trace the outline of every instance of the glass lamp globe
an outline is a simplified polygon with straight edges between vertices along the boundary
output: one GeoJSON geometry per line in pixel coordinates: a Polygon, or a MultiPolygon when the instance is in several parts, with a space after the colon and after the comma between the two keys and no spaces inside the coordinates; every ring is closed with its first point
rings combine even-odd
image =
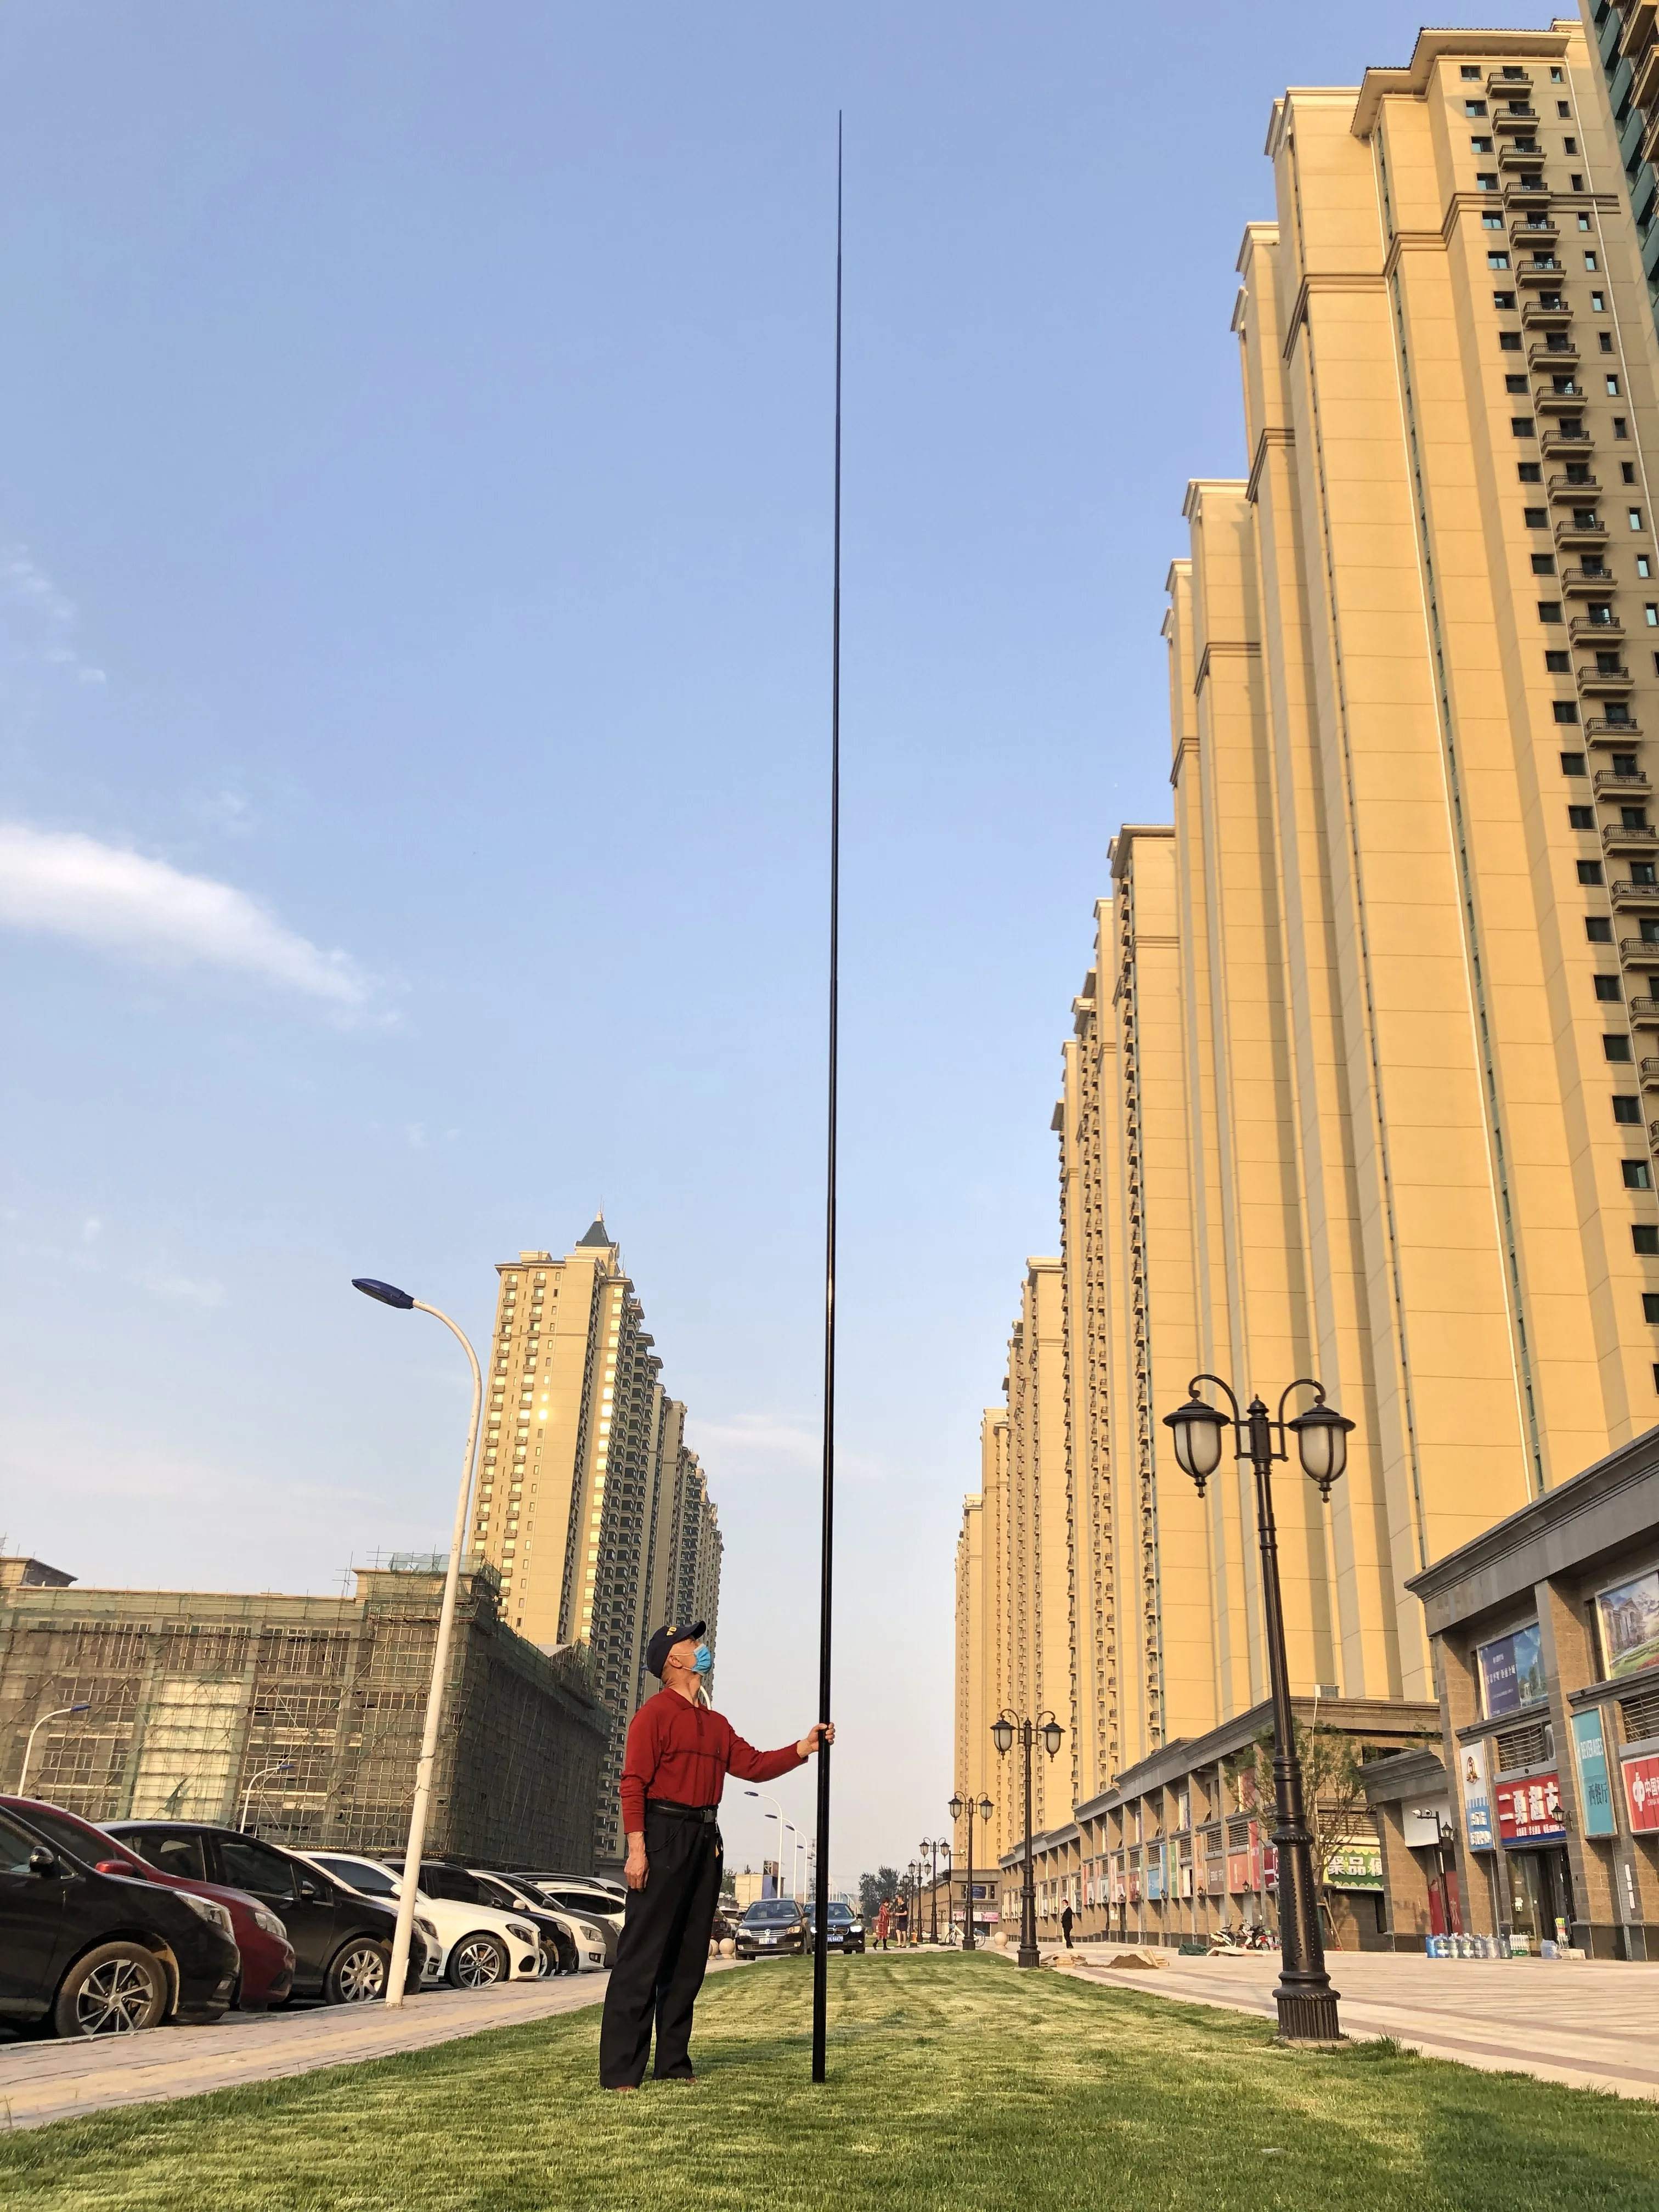
{"type": "Polygon", "coordinates": [[[1355,1424],[1322,1401],[1286,1425],[1296,1437],[1304,1470],[1319,1487],[1323,1499],[1328,1499],[1331,1488],[1346,1470],[1346,1438],[1355,1424]]]}
{"type": "Polygon", "coordinates": [[[1200,1400],[1194,1391],[1189,1401],[1164,1419],[1164,1425],[1171,1430],[1178,1465],[1194,1481],[1202,1496],[1208,1479],[1218,1465],[1221,1456],[1223,1431],[1231,1425],[1225,1415],[1200,1400]]]}
{"type": "Polygon", "coordinates": [[[1012,1747],[1014,1736],[1014,1723],[1005,1716],[998,1718],[992,1725],[991,1731],[995,1746],[1000,1754],[1006,1756],[1012,1747]]]}

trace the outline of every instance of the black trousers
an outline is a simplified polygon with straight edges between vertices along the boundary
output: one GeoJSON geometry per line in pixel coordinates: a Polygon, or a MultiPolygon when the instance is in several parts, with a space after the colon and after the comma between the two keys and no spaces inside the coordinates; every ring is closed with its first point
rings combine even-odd
{"type": "Polygon", "coordinates": [[[606,2088],[637,2086],[644,2077],[654,2023],[656,2046],[654,2072],[658,2079],[691,2078],[689,2049],[695,2003],[703,1978],[723,1869],[723,1847],[718,1826],[654,1810],[647,1801],[645,1832],[648,1873],[646,1887],[628,1894],[623,1928],[605,1996],[600,2040],[600,2082],[606,2088]]]}

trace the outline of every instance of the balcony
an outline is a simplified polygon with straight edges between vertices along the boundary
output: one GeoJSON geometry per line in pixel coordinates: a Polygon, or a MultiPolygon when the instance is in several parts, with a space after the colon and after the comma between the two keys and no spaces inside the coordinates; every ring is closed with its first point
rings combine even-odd
{"type": "Polygon", "coordinates": [[[1575,672],[1577,688],[1582,697],[1605,697],[1627,696],[1633,682],[1629,668],[1620,665],[1613,668],[1593,670],[1580,667],[1575,672]]]}
{"type": "Polygon", "coordinates": [[[1645,995],[1632,997],[1627,1002],[1628,1015],[1632,1026],[1638,1028],[1659,1028],[1659,999],[1645,995]]]}
{"type": "Polygon", "coordinates": [[[1622,963],[1626,966],[1650,970],[1659,966],[1659,944],[1646,939],[1621,939],[1618,947],[1622,963]]]}
{"type": "Polygon", "coordinates": [[[1659,0],[1628,0],[1623,9],[1622,44],[1626,52],[1633,53],[1640,51],[1659,19],[1659,0]]]}
{"type": "Polygon", "coordinates": [[[1486,83],[1487,97],[1510,100],[1530,96],[1533,80],[1529,72],[1523,67],[1510,65],[1490,71],[1486,83]]]}
{"type": "Polygon", "coordinates": [[[1627,880],[1614,880],[1609,887],[1612,903],[1616,910],[1659,912],[1659,884],[1639,883],[1627,880]]]}
{"type": "Polygon", "coordinates": [[[1554,527],[1553,536],[1557,546],[1563,550],[1599,550],[1607,544],[1608,534],[1604,522],[1599,515],[1589,514],[1558,521],[1554,527]]]}
{"type": "Polygon", "coordinates": [[[1535,213],[1524,220],[1510,223],[1510,242],[1519,252],[1532,252],[1541,246],[1547,250],[1559,242],[1560,234],[1553,217],[1547,213],[1535,213]]]}
{"type": "Polygon", "coordinates": [[[1565,568],[1559,579],[1563,593],[1569,598],[1586,596],[1602,597],[1614,589],[1614,577],[1605,566],[1565,568]]]}
{"type": "Polygon", "coordinates": [[[1540,434],[1540,450],[1547,459],[1567,460],[1588,459],[1593,453],[1593,441],[1581,425],[1571,429],[1560,423],[1546,422],[1540,434]]]}
{"type": "Polygon", "coordinates": [[[1626,635],[1623,626],[1616,618],[1599,621],[1590,617],[1575,617],[1568,623],[1569,638],[1573,643],[1591,646],[1622,640],[1626,635]]]}
{"type": "Polygon", "coordinates": [[[1529,369],[1548,373],[1578,366],[1580,359],[1578,346],[1570,337],[1548,341],[1545,345],[1534,345],[1527,349],[1526,358],[1529,369]]]}
{"type": "Polygon", "coordinates": [[[1563,300],[1559,305],[1546,305],[1540,301],[1528,301],[1522,309],[1522,321],[1527,330],[1547,330],[1563,327],[1570,324],[1571,313],[1570,306],[1563,300]]]}
{"type": "MultiPolygon", "coordinates": [[[[1640,771],[1632,774],[1601,769],[1595,772],[1592,780],[1593,793],[1599,799],[1614,799],[1620,797],[1640,799],[1652,789],[1649,778],[1640,771]]],[[[1654,957],[1659,962],[1659,948],[1656,948],[1654,957]]]]}
{"type": "Polygon", "coordinates": [[[1643,734],[1640,724],[1635,720],[1619,720],[1609,717],[1589,719],[1583,726],[1586,742],[1591,745],[1620,745],[1640,738],[1643,734]]]}
{"type": "Polygon", "coordinates": [[[1566,390],[1534,390],[1533,399],[1534,409],[1546,415],[1581,416],[1589,397],[1586,389],[1574,380],[1564,380],[1571,386],[1566,390]]]}
{"type": "Polygon", "coordinates": [[[1631,89],[1633,103],[1650,112],[1659,100],[1659,47],[1649,51],[1637,71],[1631,89]]]}
{"type": "Polygon", "coordinates": [[[1609,854],[1620,852],[1648,854],[1659,852],[1659,830],[1650,824],[1609,824],[1603,827],[1601,836],[1602,848],[1609,854]]]}
{"type": "Polygon", "coordinates": [[[1516,143],[1498,149],[1497,157],[1502,168],[1522,169],[1535,178],[1540,177],[1546,151],[1532,137],[1524,137],[1516,143]]]}
{"type": "MultiPolygon", "coordinates": [[[[1659,1088],[1659,1057],[1644,1057],[1638,1063],[1638,1079],[1644,1088],[1659,1088]]],[[[1659,1121],[1650,1125],[1651,1134],[1659,1131],[1659,1121]]]]}
{"type": "Polygon", "coordinates": [[[1578,505],[1593,504],[1603,487],[1595,475],[1587,471],[1581,475],[1563,474],[1551,475],[1547,483],[1547,494],[1551,501],[1578,505]]]}
{"type": "Polygon", "coordinates": [[[1539,111],[1528,102],[1512,101],[1495,111],[1491,119],[1493,130],[1499,132],[1515,132],[1528,136],[1534,134],[1541,118],[1539,111]]]}
{"type": "MultiPolygon", "coordinates": [[[[1541,179],[1529,178],[1512,180],[1504,185],[1502,196],[1504,206],[1510,210],[1537,208],[1547,206],[1551,189],[1541,179]]],[[[1500,165],[1505,167],[1510,164],[1512,157],[1507,151],[1499,156],[1500,165]]]]}
{"type": "Polygon", "coordinates": [[[1553,289],[1559,288],[1567,272],[1559,258],[1552,255],[1534,255],[1532,260],[1519,264],[1514,274],[1522,285],[1553,289]]]}

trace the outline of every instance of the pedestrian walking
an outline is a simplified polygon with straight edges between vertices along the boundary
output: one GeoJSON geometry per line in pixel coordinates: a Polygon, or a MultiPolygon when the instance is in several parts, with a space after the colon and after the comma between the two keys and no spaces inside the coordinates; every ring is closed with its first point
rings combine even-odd
{"type": "Polygon", "coordinates": [[[713,1664],[703,1622],[658,1628],[647,1645],[647,1665],[663,1686],[637,1711],[629,1729],[619,1791],[627,1847],[624,1879],[628,1891],[623,1927],[605,2000],[599,2051],[600,2082],[607,2089],[632,2090],[643,2080],[655,2027],[655,2078],[686,2081],[695,2079],[689,2052],[694,2008],[708,1963],[709,1937],[721,1886],[723,1846],[715,1816],[727,1773],[763,1783],[801,1765],[823,1744],[834,1743],[834,1726],[816,1723],[798,1742],[763,1753],[745,1742],[707,1702],[702,1686],[713,1664]]]}
{"type": "Polygon", "coordinates": [[[1074,1919],[1072,1905],[1068,1900],[1064,1905],[1060,1917],[1060,1923],[1066,1949],[1070,1950],[1073,1948],[1073,1932],[1074,1919]]]}
{"type": "Polygon", "coordinates": [[[878,1948],[884,1951],[889,1948],[891,1924],[891,1914],[890,1902],[884,1899],[880,1904],[876,1921],[876,1940],[878,1948]]]}

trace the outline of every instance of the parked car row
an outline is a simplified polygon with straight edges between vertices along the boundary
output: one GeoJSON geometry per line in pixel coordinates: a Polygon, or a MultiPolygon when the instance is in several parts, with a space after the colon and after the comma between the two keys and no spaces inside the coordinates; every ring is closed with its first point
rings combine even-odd
{"type": "MultiPolygon", "coordinates": [[[[402,1861],[343,1851],[302,1853],[216,1824],[173,1820],[119,1820],[100,1827],[60,1808],[33,1799],[0,1796],[0,2019],[43,2024],[59,2035],[125,2033],[170,2021],[214,2021],[233,2005],[259,2010],[301,1996],[337,2003],[368,2002],[386,1994],[403,1876],[402,1861]]],[[[589,1878],[471,1869],[434,1859],[422,1863],[405,1989],[411,1993],[444,1980],[461,1990],[604,1968],[612,1962],[625,1898],[619,1889],[589,1878]]]]}

